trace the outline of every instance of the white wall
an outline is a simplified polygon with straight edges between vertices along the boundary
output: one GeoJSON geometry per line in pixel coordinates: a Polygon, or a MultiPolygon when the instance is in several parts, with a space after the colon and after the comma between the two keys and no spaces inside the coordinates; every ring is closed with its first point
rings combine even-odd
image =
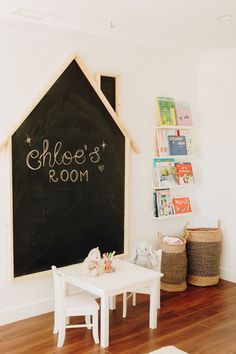
{"type": "Polygon", "coordinates": [[[221,219],[223,234],[223,250],[221,262],[222,267],[221,269],[223,278],[231,281],[236,282],[236,213],[236,189],[235,185],[236,177],[236,166],[235,162],[236,142],[235,136],[236,128],[236,113],[234,107],[236,100],[236,91],[235,87],[236,77],[236,50],[213,54],[202,55],[200,59],[199,76],[199,95],[201,124],[201,130],[198,135],[200,146],[199,157],[201,162],[200,167],[200,186],[198,190],[198,202],[200,206],[199,220],[209,223],[214,224],[218,218],[221,219]]]}
{"type": "MultiPolygon", "coordinates": [[[[21,120],[28,108],[55,73],[71,54],[75,52],[82,58],[91,72],[109,72],[121,74],[121,117],[126,127],[141,150],[139,155],[132,154],[131,159],[130,237],[130,245],[134,244],[140,240],[145,239],[157,245],[156,231],[181,233],[187,217],[169,221],[158,221],[154,219],[152,211],[152,163],[154,140],[154,127],[156,123],[156,111],[155,96],[160,95],[172,96],[176,98],[190,101],[196,122],[197,101],[198,57],[184,52],[175,52],[105,39],[93,36],[82,35],[76,40],[34,35],[1,30],[0,35],[1,56],[0,61],[0,120],[1,124],[0,137],[2,142],[21,120]]],[[[0,324],[9,322],[44,312],[49,311],[52,305],[52,280],[50,274],[32,278],[16,279],[12,283],[9,279],[10,268],[9,263],[11,230],[10,211],[10,185],[9,158],[6,147],[1,145],[0,186],[0,197],[1,209],[0,218],[0,288],[0,324]]]]}

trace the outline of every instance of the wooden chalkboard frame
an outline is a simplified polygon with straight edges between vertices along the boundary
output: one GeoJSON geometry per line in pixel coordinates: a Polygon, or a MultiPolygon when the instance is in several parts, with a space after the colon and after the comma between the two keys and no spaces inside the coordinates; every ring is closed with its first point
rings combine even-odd
{"type": "MultiPolygon", "coordinates": [[[[42,90],[38,97],[26,111],[22,119],[18,123],[15,128],[13,134],[32,111],[37,105],[59,77],[61,76],[64,71],[73,60],[75,60],[83,72],[101,100],[115,122],[123,134],[125,138],[125,194],[124,198],[125,202],[124,211],[125,209],[124,220],[124,254],[127,254],[128,250],[128,224],[129,216],[128,218],[129,202],[129,168],[130,152],[131,148],[136,153],[140,152],[132,139],[116,113],[110,105],[106,98],[98,86],[92,75],[89,72],[80,57],[74,55],[65,62],[46,86],[42,90]]],[[[21,276],[14,278],[13,249],[13,210],[11,210],[11,265],[11,279],[19,279],[32,277],[36,276],[40,276],[49,272],[48,270],[31,274],[21,276]]],[[[10,148],[9,150],[10,158],[12,157],[11,152],[11,144],[9,144],[10,148]]],[[[13,201],[12,196],[12,190],[11,193],[11,206],[13,201]]]]}
{"type": "Polygon", "coordinates": [[[115,111],[118,117],[120,117],[120,85],[121,77],[119,74],[107,73],[95,73],[94,77],[100,89],[101,89],[101,81],[102,77],[104,77],[113,78],[115,81],[115,111]]]}

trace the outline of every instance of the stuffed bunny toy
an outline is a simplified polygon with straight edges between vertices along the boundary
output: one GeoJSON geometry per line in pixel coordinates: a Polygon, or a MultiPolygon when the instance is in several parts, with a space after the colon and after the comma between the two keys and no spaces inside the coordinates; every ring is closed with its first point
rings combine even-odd
{"type": "Polygon", "coordinates": [[[103,270],[101,266],[101,255],[100,251],[98,247],[96,247],[91,250],[88,255],[85,259],[83,263],[83,269],[84,273],[88,273],[90,275],[95,276],[99,275],[103,273],[103,270]]]}
{"type": "Polygon", "coordinates": [[[152,245],[145,241],[141,241],[143,242],[139,242],[134,248],[134,253],[132,259],[131,257],[131,262],[138,265],[148,268],[153,269],[157,266],[157,258],[153,249],[152,245]]]}

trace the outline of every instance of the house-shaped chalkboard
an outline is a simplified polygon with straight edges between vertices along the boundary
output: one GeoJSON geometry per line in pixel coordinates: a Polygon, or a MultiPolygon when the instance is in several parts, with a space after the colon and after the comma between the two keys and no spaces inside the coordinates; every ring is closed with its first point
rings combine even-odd
{"type": "Polygon", "coordinates": [[[13,261],[14,277],[35,273],[50,269],[52,264],[63,266],[83,261],[90,249],[99,246],[101,253],[115,250],[118,255],[126,252],[127,242],[127,155],[131,141],[128,134],[113,110],[80,59],[77,57],[70,60],[54,82],[24,119],[12,136],[13,234],[13,261]]]}

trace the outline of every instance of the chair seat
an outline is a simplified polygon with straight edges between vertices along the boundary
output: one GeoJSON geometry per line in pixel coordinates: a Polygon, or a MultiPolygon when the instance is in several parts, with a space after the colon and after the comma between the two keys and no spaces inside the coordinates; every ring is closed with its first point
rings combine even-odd
{"type": "Polygon", "coordinates": [[[79,312],[79,308],[84,312],[86,308],[86,311],[95,311],[99,309],[99,306],[92,294],[86,293],[81,292],[76,294],[70,295],[65,298],[65,304],[66,312],[68,311],[70,312],[74,311],[79,312]],[[79,307],[78,305],[79,303],[79,307]]]}

